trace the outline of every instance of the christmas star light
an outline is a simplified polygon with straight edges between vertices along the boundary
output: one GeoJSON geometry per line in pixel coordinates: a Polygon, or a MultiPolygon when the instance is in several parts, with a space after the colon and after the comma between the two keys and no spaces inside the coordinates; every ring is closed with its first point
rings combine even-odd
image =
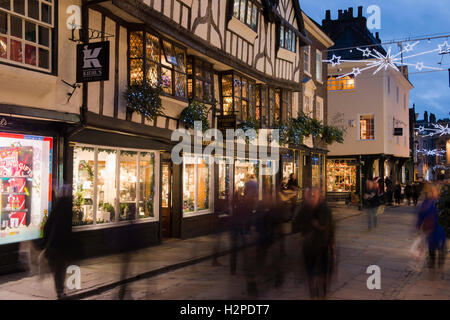
{"type": "Polygon", "coordinates": [[[439,54],[446,54],[450,53],[450,47],[447,41],[446,40],[443,44],[439,45],[438,46],[439,50],[439,54]]]}
{"type": "Polygon", "coordinates": [[[418,148],[417,153],[422,154],[426,156],[435,156],[444,155],[446,154],[446,150],[436,150],[438,149],[429,150],[423,149],[419,149],[418,148]]]}
{"type": "Polygon", "coordinates": [[[420,126],[420,127],[416,129],[421,136],[428,137],[432,137],[436,135],[442,136],[446,135],[450,135],[450,128],[448,123],[444,128],[444,125],[438,124],[432,124],[433,128],[425,128],[424,126],[420,126]]]}
{"type": "Polygon", "coordinates": [[[388,48],[386,55],[384,55],[375,49],[365,48],[366,49],[359,48],[355,48],[362,53],[362,56],[368,58],[374,58],[369,60],[343,60],[341,56],[337,56],[333,54],[332,60],[324,60],[322,62],[331,63],[333,67],[340,65],[344,62],[355,63],[365,63],[365,68],[353,68],[352,72],[346,73],[336,78],[340,79],[350,75],[354,75],[356,76],[369,69],[375,69],[373,76],[384,69],[386,72],[389,68],[399,72],[398,66],[410,66],[415,68],[420,71],[425,69],[430,70],[445,71],[441,68],[427,66],[422,62],[412,63],[404,62],[404,60],[432,53],[440,52],[441,53],[450,53],[450,47],[447,41],[440,45],[436,49],[407,56],[403,56],[404,53],[413,51],[420,41],[417,41],[413,43],[407,43],[405,47],[396,54],[392,54],[392,47],[388,48]]]}

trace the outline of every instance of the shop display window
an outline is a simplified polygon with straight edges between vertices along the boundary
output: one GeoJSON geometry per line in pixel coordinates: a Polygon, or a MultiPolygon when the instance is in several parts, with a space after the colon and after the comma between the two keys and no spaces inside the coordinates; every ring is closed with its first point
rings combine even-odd
{"type": "Polygon", "coordinates": [[[98,206],[96,223],[107,223],[115,221],[115,200],[117,192],[116,189],[116,157],[117,153],[116,150],[98,148],[97,191],[97,200],[98,206]]]}
{"type": "Polygon", "coordinates": [[[183,214],[191,214],[209,210],[211,207],[210,195],[211,193],[210,186],[212,167],[210,163],[210,158],[197,157],[189,156],[183,157],[183,214]]]}
{"type": "Polygon", "coordinates": [[[355,163],[350,161],[344,160],[328,160],[327,165],[327,169],[328,173],[327,178],[327,192],[356,192],[356,176],[357,168],[355,163]]]}
{"type": "Polygon", "coordinates": [[[227,164],[227,160],[220,160],[219,165],[219,186],[218,184],[219,192],[219,199],[223,200],[227,200],[231,199],[232,195],[232,182],[233,184],[232,177],[232,166],[231,164],[227,164]]]}
{"type": "Polygon", "coordinates": [[[255,180],[259,180],[258,165],[258,161],[251,161],[235,160],[235,192],[237,192],[243,196],[244,192],[245,183],[254,177],[255,180]]]}
{"type": "Polygon", "coordinates": [[[0,222],[0,244],[5,244],[37,239],[43,236],[43,229],[51,207],[51,196],[52,156],[53,140],[49,137],[31,136],[16,134],[0,133],[0,209],[1,213],[0,222]]]}
{"type": "Polygon", "coordinates": [[[274,175],[275,173],[273,169],[273,163],[269,161],[262,161],[261,164],[261,168],[262,192],[260,195],[260,200],[265,200],[268,196],[272,195],[273,199],[275,198],[275,192],[274,175]]]}
{"type": "Polygon", "coordinates": [[[134,150],[115,149],[91,146],[76,146],[74,150],[74,184],[73,188],[74,198],[74,215],[73,226],[90,225],[133,220],[141,218],[154,218],[157,211],[157,201],[155,197],[156,183],[156,170],[155,166],[157,154],[153,152],[142,152],[134,150]]]}

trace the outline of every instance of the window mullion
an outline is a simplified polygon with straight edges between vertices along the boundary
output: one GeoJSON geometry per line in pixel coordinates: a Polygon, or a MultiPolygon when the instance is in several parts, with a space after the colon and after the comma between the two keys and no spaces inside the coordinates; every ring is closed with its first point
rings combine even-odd
{"type": "Polygon", "coordinates": [[[141,184],[140,177],[141,179],[140,168],[140,160],[141,152],[138,152],[137,159],[137,170],[136,189],[136,203],[135,220],[139,219],[140,215],[140,188],[141,184]]]}
{"type": "Polygon", "coordinates": [[[93,205],[93,220],[94,218],[93,224],[96,225],[97,223],[97,219],[98,199],[98,147],[95,147],[94,150],[94,186],[93,205]]]}
{"type": "Polygon", "coordinates": [[[194,212],[198,212],[198,157],[195,157],[194,155],[194,212]]]}

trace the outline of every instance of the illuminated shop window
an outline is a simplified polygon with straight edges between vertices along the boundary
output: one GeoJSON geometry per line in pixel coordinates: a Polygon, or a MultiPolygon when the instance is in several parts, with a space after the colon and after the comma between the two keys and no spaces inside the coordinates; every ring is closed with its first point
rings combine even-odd
{"type": "Polygon", "coordinates": [[[186,215],[205,212],[209,212],[211,205],[211,191],[210,186],[212,182],[212,169],[213,167],[210,163],[210,157],[206,160],[202,157],[187,156],[183,158],[183,213],[186,215]]]}
{"type": "Polygon", "coordinates": [[[339,160],[328,160],[327,165],[327,192],[356,192],[356,175],[357,169],[355,161],[339,160]]]}
{"type": "Polygon", "coordinates": [[[169,41],[161,39],[149,33],[142,31],[134,31],[130,33],[129,48],[130,58],[129,62],[130,74],[130,82],[148,81],[155,86],[160,83],[164,92],[168,95],[183,98],[187,98],[187,79],[186,56],[185,50],[169,41]]]}
{"type": "Polygon", "coordinates": [[[329,76],[328,79],[328,90],[330,91],[347,90],[351,90],[355,89],[355,79],[354,75],[349,75],[338,79],[338,76],[329,76]]]}
{"type": "Polygon", "coordinates": [[[235,160],[235,192],[236,192],[243,196],[244,194],[245,183],[250,180],[259,181],[259,176],[258,165],[257,161],[253,161],[235,160]]]}
{"type": "Polygon", "coordinates": [[[37,239],[43,236],[43,227],[49,216],[51,208],[52,157],[53,141],[50,137],[31,136],[16,134],[0,133],[0,210],[1,214],[0,221],[0,244],[13,243],[37,239]]]}
{"type": "Polygon", "coordinates": [[[47,71],[51,71],[52,30],[54,26],[53,17],[54,6],[53,1],[35,0],[0,0],[0,61],[6,61],[10,63],[22,65],[39,70],[47,71]]]}
{"type": "Polygon", "coordinates": [[[156,152],[118,149],[92,146],[76,146],[74,150],[74,184],[73,188],[74,206],[73,225],[77,226],[109,223],[123,221],[134,220],[142,218],[155,218],[157,213],[156,180],[155,176],[157,171],[155,164],[157,156],[156,152]]]}

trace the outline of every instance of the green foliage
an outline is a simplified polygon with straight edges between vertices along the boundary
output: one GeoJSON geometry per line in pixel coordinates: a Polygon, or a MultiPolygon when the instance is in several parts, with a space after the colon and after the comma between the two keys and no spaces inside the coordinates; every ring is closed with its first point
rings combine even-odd
{"type": "Polygon", "coordinates": [[[194,128],[194,122],[198,121],[202,122],[202,131],[206,131],[210,128],[208,118],[209,110],[207,106],[203,103],[197,101],[193,101],[180,113],[180,121],[182,122],[186,129],[194,128]]]}
{"type": "Polygon", "coordinates": [[[439,212],[439,221],[440,225],[444,228],[448,238],[449,236],[450,238],[450,185],[446,184],[448,185],[446,185],[442,187],[440,196],[437,205],[439,212]]]}
{"type": "Polygon", "coordinates": [[[337,142],[341,144],[344,142],[344,135],[343,131],[335,127],[329,126],[324,126],[322,132],[322,140],[326,142],[326,143],[330,145],[334,143],[335,142],[337,142]]]}
{"type": "Polygon", "coordinates": [[[145,116],[149,120],[156,120],[157,117],[163,115],[163,109],[161,98],[160,96],[162,92],[161,86],[154,87],[147,81],[140,81],[130,84],[124,94],[127,104],[127,109],[132,112],[137,112],[145,116]]]}
{"type": "Polygon", "coordinates": [[[87,162],[83,160],[81,162],[80,160],[79,169],[81,171],[86,171],[89,177],[89,181],[93,181],[94,177],[94,170],[91,165],[87,162]]]}
{"type": "Polygon", "coordinates": [[[246,121],[242,121],[237,125],[237,129],[243,130],[244,132],[245,133],[250,134],[249,130],[254,130],[256,134],[248,136],[240,135],[238,136],[241,138],[245,138],[248,143],[249,140],[253,140],[257,139],[257,135],[258,131],[260,128],[259,121],[252,117],[248,117],[246,121]]]}
{"type": "Polygon", "coordinates": [[[274,125],[274,129],[278,129],[279,133],[280,143],[284,144],[288,144],[299,145],[303,143],[304,138],[309,137],[311,134],[313,137],[317,137],[321,135],[323,130],[323,126],[321,122],[302,113],[297,118],[291,119],[286,122],[278,122],[274,125]]]}

